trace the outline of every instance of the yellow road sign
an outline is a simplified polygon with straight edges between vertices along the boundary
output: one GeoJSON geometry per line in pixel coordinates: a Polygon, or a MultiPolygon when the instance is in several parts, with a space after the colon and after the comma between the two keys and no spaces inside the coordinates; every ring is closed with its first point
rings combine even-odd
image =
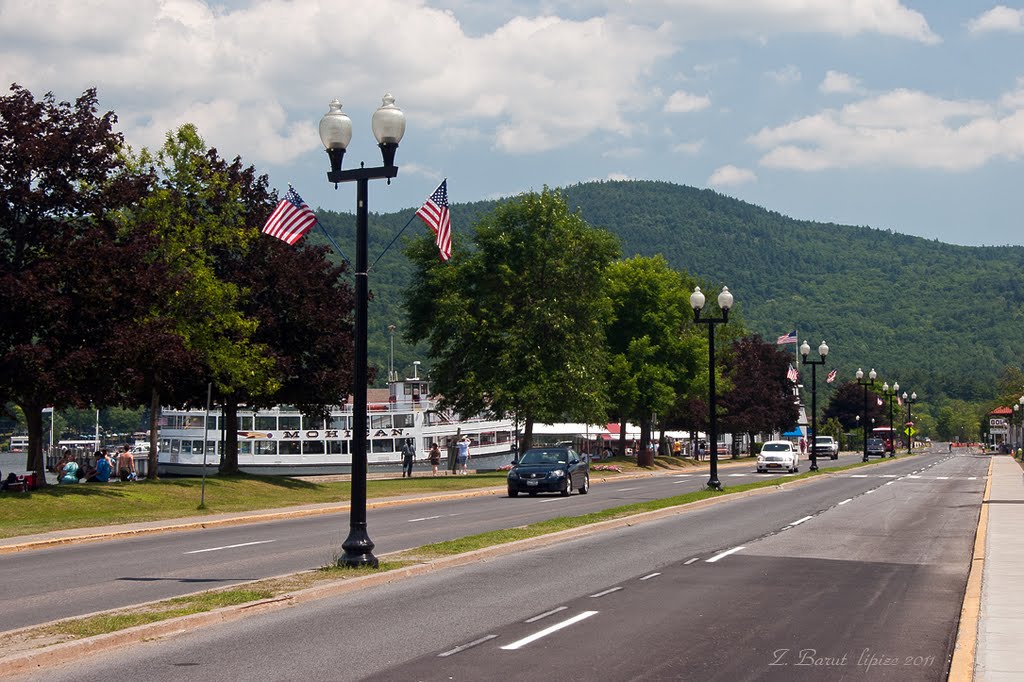
{"type": "Polygon", "coordinates": [[[904,429],[904,433],[909,436],[911,436],[915,435],[918,431],[912,427],[907,427],[904,429]]]}

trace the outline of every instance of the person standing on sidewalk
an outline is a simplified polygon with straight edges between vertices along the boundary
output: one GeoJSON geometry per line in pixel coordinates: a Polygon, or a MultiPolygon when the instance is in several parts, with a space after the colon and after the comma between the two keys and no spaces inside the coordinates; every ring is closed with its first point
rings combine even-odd
{"type": "Polygon", "coordinates": [[[429,462],[432,467],[432,474],[435,478],[438,474],[438,467],[440,463],[440,459],[441,455],[438,444],[436,442],[432,442],[428,454],[429,462]]]}
{"type": "Polygon", "coordinates": [[[458,472],[463,475],[467,474],[468,472],[467,466],[470,453],[469,447],[471,442],[469,436],[464,436],[458,443],[458,452],[457,456],[458,472]]]}
{"type": "Polygon", "coordinates": [[[403,466],[403,477],[412,477],[413,462],[415,454],[415,448],[413,438],[408,438],[403,446],[401,451],[403,466]]]}

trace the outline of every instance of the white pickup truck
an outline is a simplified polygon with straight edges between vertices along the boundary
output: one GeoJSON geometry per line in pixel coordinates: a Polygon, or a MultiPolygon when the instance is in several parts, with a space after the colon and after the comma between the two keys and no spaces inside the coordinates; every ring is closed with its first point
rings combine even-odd
{"type": "Polygon", "coordinates": [[[819,436],[815,438],[815,455],[819,457],[827,456],[833,460],[838,459],[839,453],[839,446],[833,437],[827,436],[819,436]]]}

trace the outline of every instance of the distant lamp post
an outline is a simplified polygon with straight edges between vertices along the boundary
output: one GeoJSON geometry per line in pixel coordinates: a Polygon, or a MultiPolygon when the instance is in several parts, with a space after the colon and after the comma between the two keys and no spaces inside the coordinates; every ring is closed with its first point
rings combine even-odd
{"type": "Polygon", "coordinates": [[[701,317],[701,312],[705,303],[705,295],[701,292],[700,287],[696,287],[690,298],[690,304],[694,311],[694,322],[708,325],[709,333],[709,438],[710,462],[710,475],[707,486],[716,490],[721,490],[721,484],[718,477],[717,419],[716,408],[715,365],[715,325],[727,323],[729,311],[733,305],[734,299],[728,288],[723,286],[717,300],[722,313],[722,317],[716,318],[701,317]]]}
{"type": "Polygon", "coordinates": [[[328,181],[337,185],[343,182],[357,182],[355,277],[355,294],[356,301],[354,321],[353,424],[351,445],[352,473],[349,535],[342,545],[344,552],[337,562],[339,566],[378,566],[378,560],[372,553],[374,546],[367,533],[366,512],[367,439],[367,332],[368,288],[368,181],[372,179],[390,179],[397,176],[399,170],[394,164],[396,150],[404,134],[406,123],[404,114],[394,103],[394,97],[386,93],[381,105],[372,115],[371,128],[381,151],[383,166],[342,170],[342,162],[352,135],[352,125],[339,100],[334,98],[319,124],[319,132],[330,161],[331,170],[327,174],[328,181]]]}
{"type": "Polygon", "coordinates": [[[888,382],[884,382],[882,390],[888,401],[889,411],[890,438],[889,451],[889,457],[895,457],[897,434],[894,424],[893,407],[893,402],[898,397],[899,385],[896,381],[890,389],[888,382]]]}
{"type": "Polygon", "coordinates": [[[864,418],[862,422],[864,436],[863,453],[863,461],[867,462],[869,458],[867,449],[868,431],[868,389],[874,385],[877,374],[875,370],[871,369],[868,376],[868,380],[865,380],[863,371],[859,368],[856,373],[856,378],[858,385],[864,386],[863,410],[864,418]]]}
{"type": "Polygon", "coordinates": [[[1019,440],[1020,424],[1019,418],[1021,405],[1015,403],[1013,406],[1013,412],[1011,421],[1012,433],[1011,445],[1014,449],[1014,456],[1017,455],[1015,451],[1019,440]]]}
{"type": "Polygon", "coordinates": [[[820,360],[809,360],[810,347],[805,339],[799,350],[802,357],[802,363],[805,365],[811,365],[812,369],[811,402],[812,411],[811,418],[811,434],[809,439],[810,445],[810,456],[811,460],[810,471],[818,471],[816,447],[816,440],[818,436],[816,422],[816,366],[825,364],[829,348],[823,340],[818,349],[820,360]]]}
{"type": "Polygon", "coordinates": [[[902,395],[903,400],[907,406],[907,419],[906,423],[907,435],[907,453],[908,455],[912,454],[912,436],[913,426],[911,410],[912,403],[916,401],[917,397],[916,392],[914,392],[909,396],[905,391],[902,395]]]}

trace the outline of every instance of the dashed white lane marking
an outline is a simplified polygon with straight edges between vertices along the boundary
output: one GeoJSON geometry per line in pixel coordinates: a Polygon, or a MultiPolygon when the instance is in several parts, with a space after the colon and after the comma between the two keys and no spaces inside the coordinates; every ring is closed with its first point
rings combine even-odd
{"type": "Polygon", "coordinates": [[[625,488],[621,488],[616,490],[615,492],[620,492],[631,491],[637,489],[636,487],[629,487],[625,488]]]}
{"type": "Polygon", "coordinates": [[[613,587],[595,594],[590,595],[591,598],[598,598],[615,592],[624,589],[620,586],[618,587],[613,587]]]}
{"type": "Polygon", "coordinates": [[[640,581],[645,581],[658,576],[662,574],[659,572],[655,572],[640,578],[640,581]]]}
{"type": "Polygon", "coordinates": [[[729,555],[744,549],[746,548],[743,546],[738,546],[722,552],[706,560],[707,563],[712,563],[716,562],[725,557],[729,555]]]}
{"type": "Polygon", "coordinates": [[[516,650],[530,643],[578,622],[597,614],[597,611],[584,611],[578,615],[554,625],[508,645],[501,647],[502,650],[516,650]]]}
{"type": "Polygon", "coordinates": [[[886,478],[897,478],[898,476],[899,475],[889,474],[884,474],[879,477],[886,478]]]}
{"type": "Polygon", "coordinates": [[[908,475],[907,478],[912,479],[918,479],[922,478],[921,476],[912,474],[910,475],[908,475]]]}
{"type": "Polygon", "coordinates": [[[886,485],[891,485],[897,481],[889,481],[884,484],[886,485]]]}
{"type": "Polygon", "coordinates": [[[436,516],[422,517],[418,518],[410,519],[406,522],[417,522],[442,518],[442,515],[434,515],[436,516]]]}
{"type": "Polygon", "coordinates": [[[270,543],[276,540],[266,540],[264,541],[257,541],[210,548],[190,551],[183,553],[186,554],[192,554],[209,552],[222,550],[270,543]]]}
{"type": "Polygon", "coordinates": [[[858,474],[854,474],[849,477],[854,478],[865,478],[869,477],[866,475],[858,474]]]}
{"type": "Polygon", "coordinates": [[[949,480],[949,477],[947,476],[938,476],[937,475],[936,480],[949,480]]]}
{"type": "Polygon", "coordinates": [[[977,480],[977,477],[973,476],[969,477],[968,476],[967,480],[977,480]]]}
{"type": "Polygon", "coordinates": [[[802,518],[788,524],[788,526],[795,526],[805,522],[813,518],[813,516],[806,516],[802,518]]]}
{"type": "Polygon", "coordinates": [[[444,653],[438,654],[438,657],[446,657],[460,652],[488,641],[497,637],[497,635],[487,635],[471,642],[457,647],[444,653]]]}
{"type": "Polygon", "coordinates": [[[841,506],[846,504],[852,501],[853,498],[849,498],[842,501],[837,505],[840,506],[841,506]]]}
{"type": "Polygon", "coordinates": [[[565,610],[569,607],[563,605],[555,608],[546,612],[533,617],[524,621],[526,624],[532,623],[564,610],[565,610]]]}
{"type": "Polygon", "coordinates": [[[699,557],[694,557],[685,562],[684,561],[684,565],[689,565],[695,562],[699,561],[699,557]]]}

